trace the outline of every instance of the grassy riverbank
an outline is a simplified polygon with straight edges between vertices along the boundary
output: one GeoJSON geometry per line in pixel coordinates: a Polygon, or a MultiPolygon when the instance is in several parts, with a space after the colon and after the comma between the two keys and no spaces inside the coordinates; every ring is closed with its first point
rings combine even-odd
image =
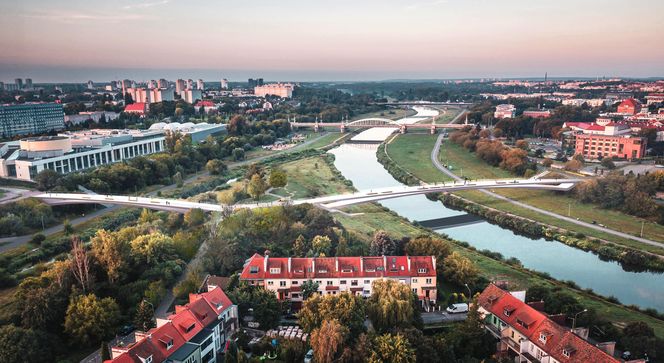
{"type": "MultiPolygon", "coordinates": [[[[509,190],[493,190],[499,194],[545,210],[564,215],[571,211],[570,215],[586,222],[595,221],[610,228],[639,236],[644,221],[644,237],[657,241],[664,241],[664,226],[613,210],[602,210],[598,212],[598,207],[592,204],[584,204],[565,194],[551,191],[541,191],[513,189],[509,190]]],[[[433,167],[430,157],[436,138],[432,135],[410,134],[395,137],[387,147],[388,154],[395,163],[408,172],[427,182],[448,181],[448,177],[433,167]]],[[[465,198],[490,207],[547,224],[581,233],[587,236],[606,240],[620,245],[662,255],[664,255],[664,249],[629,239],[620,237],[565,221],[520,207],[477,191],[457,193],[465,198]]],[[[453,172],[474,179],[509,178],[514,176],[506,171],[489,165],[459,145],[446,141],[441,148],[439,158],[443,164],[451,166],[453,172]]]]}

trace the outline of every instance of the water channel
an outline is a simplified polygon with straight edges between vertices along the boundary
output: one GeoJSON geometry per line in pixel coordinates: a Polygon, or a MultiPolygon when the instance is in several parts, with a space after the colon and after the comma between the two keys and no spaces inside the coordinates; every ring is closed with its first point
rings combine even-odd
{"type": "MultiPolygon", "coordinates": [[[[664,274],[648,272],[627,272],[617,262],[603,261],[593,254],[571,247],[559,242],[542,239],[533,239],[515,234],[511,231],[486,222],[437,230],[457,240],[465,241],[479,250],[485,249],[500,253],[507,258],[514,257],[520,260],[524,266],[530,269],[547,273],[559,280],[571,280],[583,288],[590,288],[603,296],[615,296],[624,304],[633,304],[645,308],[653,308],[664,313],[664,274]]],[[[344,144],[330,151],[336,157],[335,165],[345,177],[353,182],[356,189],[361,190],[402,185],[389,174],[377,160],[376,154],[377,144],[344,144]]],[[[442,203],[430,201],[424,195],[382,201],[381,204],[411,221],[419,221],[458,215],[466,213],[446,208],[442,203]]],[[[385,136],[385,129],[371,129],[363,132],[361,139],[370,139],[372,135],[385,136]]],[[[398,121],[405,123],[415,122],[419,119],[413,117],[398,121]]],[[[419,109],[418,117],[427,112],[419,109]]]]}

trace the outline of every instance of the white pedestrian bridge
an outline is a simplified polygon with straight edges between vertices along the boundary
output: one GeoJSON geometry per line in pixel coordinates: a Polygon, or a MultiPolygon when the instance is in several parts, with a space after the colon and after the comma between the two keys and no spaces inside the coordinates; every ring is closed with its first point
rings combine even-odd
{"type": "Polygon", "coordinates": [[[429,193],[454,192],[463,190],[523,188],[530,189],[568,191],[584,179],[502,179],[494,180],[461,181],[413,186],[399,186],[367,190],[357,192],[304,199],[293,200],[283,199],[271,202],[244,204],[237,204],[230,206],[218,204],[193,202],[185,200],[130,196],[70,193],[45,193],[34,196],[52,205],[93,203],[121,205],[184,213],[192,209],[217,212],[247,208],[271,207],[289,204],[293,205],[309,203],[330,209],[339,208],[352,205],[389,199],[429,193]]]}

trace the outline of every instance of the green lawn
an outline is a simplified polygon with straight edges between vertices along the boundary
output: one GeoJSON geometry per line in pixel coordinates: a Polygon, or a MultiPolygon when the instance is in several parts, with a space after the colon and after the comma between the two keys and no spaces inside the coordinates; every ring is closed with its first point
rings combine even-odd
{"type": "Polygon", "coordinates": [[[293,161],[286,163],[280,166],[288,175],[288,182],[285,188],[285,192],[278,193],[280,196],[282,193],[291,195],[293,199],[307,198],[317,196],[338,194],[348,192],[352,190],[351,188],[342,183],[325,160],[321,156],[293,161]]]}
{"type": "Polygon", "coordinates": [[[450,181],[451,179],[434,167],[431,162],[430,155],[436,141],[438,135],[420,134],[410,133],[412,134],[397,135],[386,145],[387,154],[398,164],[421,180],[428,182],[450,181]]]}
{"type": "MultiPolygon", "coordinates": [[[[445,165],[456,174],[460,176],[465,176],[472,179],[510,178],[514,176],[501,168],[491,166],[479,158],[473,153],[469,152],[461,146],[447,140],[444,141],[440,150],[439,159],[445,165]]],[[[430,158],[427,162],[431,163],[430,158]]],[[[428,150],[429,154],[431,149],[428,150]]]]}
{"type": "Polygon", "coordinates": [[[325,147],[333,143],[338,140],[340,142],[351,136],[351,134],[342,134],[338,132],[329,132],[319,137],[319,138],[315,141],[305,147],[311,149],[315,149],[325,147]]]}

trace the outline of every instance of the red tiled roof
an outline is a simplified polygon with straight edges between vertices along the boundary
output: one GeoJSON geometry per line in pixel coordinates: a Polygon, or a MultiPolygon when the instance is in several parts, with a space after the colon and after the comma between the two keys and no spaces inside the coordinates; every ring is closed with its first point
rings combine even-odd
{"type": "Polygon", "coordinates": [[[184,307],[176,306],[176,314],[178,311],[178,309],[182,310],[186,309],[190,310],[199,321],[205,326],[209,325],[216,320],[218,314],[216,312],[204,299],[198,299],[191,302],[184,307]]]}
{"type": "Polygon", "coordinates": [[[289,258],[273,257],[267,257],[267,264],[263,255],[255,254],[246,262],[240,277],[242,280],[285,279],[341,278],[346,277],[395,277],[418,276],[436,276],[434,256],[380,256],[358,257],[330,257],[308,258],[290,258],[290,270],[289,266],[289,258]]]}
{"type": "Polygon", "coordinates": [[[607,363],[615,363],[620,362],[595,346],[584,340],[566,328],[556,323],[543,314],[515,297],[508,292],[501,289],[491,283],[478,297],[478,304],[484,309],[497,317],[527,337],[534,344],[562,363],[586,362],[607,363]],[[504,312],[508,306],[511,313],[507,317],[504,312]],[[570,358],[564,355],[563,350],[570,352],[570,358]],[[546,336],[545,342],[539,339],[542,334],[546,336]]]}
{"type": "Polygon", "coordinates": [[[190,305],[195,300],[201,299],[207,303],[217,315],[221,314],[232,305],[231,301],[221,288],[217,287],[209,291],[201,294],[189,294],[190,305]]]}
{"type": "Polygon", "coordinates": [[[635,107],[640,104],[640,102],[632,98],[630,98],[625,100],[618,106],[620,107],[624,106],[635,107]]]}
{"type": "Polygon", "coordinates": [[[149,333],[151,337],[151,341],[160,351],[164,357],[167,357],[187,342],[171,322],[167,322],[167,323],[159,327],[151,329],[149,333]],[[169,344],[172,346],[169,348],[169,344]]]}
{"type": "Polygon", "coordinates": [[[125,108],[125,112],[130,111],[144,111],[145,109],[146,104],[144,103],[132,103],[134,104],[127,105],[125,108]]]}
{"type": "Polygon", "coordinates": [[[201,107],[216,107],[216,105],[214,103],[214,102],[207,100],[200,100],[196,105],[196,106],[201,107]]]}
{"type": "Polygon", "coordinates": [[[186,341],[188,341],[192,338],[199,332],[203,329],[201,322],[196,318],[190,310],[183,310],[178,313],[171,315],[168,319],[172,321],[173,325],[186,341]]]}
{"type": "Polygon", "coordinates": [[[152,339],[142,339],[127,348],[127,352],[123,353],[114,359],[112,363],[123,362],[130,362],[141,363],[145,361],[148,357],[152,357],[152,362],[163,362],[167,357],[162,352],[153,342],[152,339]]]}
{"type": "Polygon", "coordinates": [[[595,124],[592,124],[585,128],[585,130],[596,131],[603,131],[605,130],[605,126],[603,126],[595,124]]]}

